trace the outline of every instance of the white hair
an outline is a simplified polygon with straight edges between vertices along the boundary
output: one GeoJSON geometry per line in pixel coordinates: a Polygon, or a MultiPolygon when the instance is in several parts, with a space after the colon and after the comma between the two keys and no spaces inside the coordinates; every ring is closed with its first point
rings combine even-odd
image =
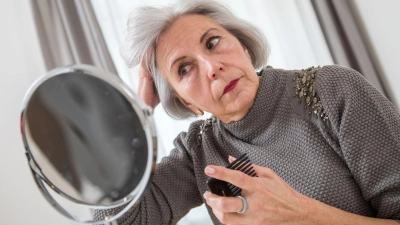
{"type": "Polygon", "coordinates": [[[127,65],[131,68],[138,65],[144,60],[145,65],[152,76],[162,105],[167,113],[172,117],[182,119],[197,115],[181,103],[179,99],[175,97],[175,91],[169,84],[157,65],[156,58],[156,48],[159,36],[164,31],[168,29],[177,18],[184,15],[201,15],[209,17],[218,23],[239,40],[241,44],[245,46],[251,56],[253,67],[257,70],[266,66],[269,53],[269,46],[265,36],[260,30],[248,22],[237,17],[226,7],[212,0],[181,0],[172,5],[160,8],[152,7],[141,7],[134,10],[130,13],[126,33],[125,40],[121,48],[121,54],[127,65]]]}

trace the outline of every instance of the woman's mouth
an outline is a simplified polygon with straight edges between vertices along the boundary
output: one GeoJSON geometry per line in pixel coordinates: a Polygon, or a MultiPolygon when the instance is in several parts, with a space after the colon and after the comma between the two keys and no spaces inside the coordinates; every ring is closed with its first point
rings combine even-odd
{"type": "Polygon", "coordinates": [[[233,90],[234,90],[234,89],[236,86],[239,80],[240,79],[236,79],[232,81],[224,88],[223,95],[233,90]]]}

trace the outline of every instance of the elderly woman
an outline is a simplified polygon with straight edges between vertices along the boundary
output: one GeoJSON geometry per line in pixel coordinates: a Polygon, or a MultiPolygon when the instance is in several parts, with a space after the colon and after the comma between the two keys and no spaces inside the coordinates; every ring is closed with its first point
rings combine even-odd
{"type": "MultiPolygon", "coordinates": [[[[375,89],[356,71],[335,65],[292,71],[267,67],[268,46],[263,34],[252,25],[236,17],[225,7],[212,1],[182,1],[173,6],[162,8],[144,7],[132,13],[129,21],[126,44],[122,53],[130,68],[141,63],[139,95],[148,105],[154,107],[160,102],[168,114],[176,118],[185,118],[209,112],[214,116],[206,121],[196,121],[174,140],[175,149],[158,164],[150,188],[140,203],[119,220],[119,224],[174,224],[192,208],[205,203],[214,224],[398,224],[400,217],[400,115],[393,105],[375,89]],[[226,197],[210,193],[206,181],[210,177],[226,181],[243,189],[240,197],[226,197]],[[229,161],[244,153],[248,155],[259,177],[251,177],[242,172],[225,168],[229,161]]],[[[110,212],[97,212],[97,218],[110,212]]]]}

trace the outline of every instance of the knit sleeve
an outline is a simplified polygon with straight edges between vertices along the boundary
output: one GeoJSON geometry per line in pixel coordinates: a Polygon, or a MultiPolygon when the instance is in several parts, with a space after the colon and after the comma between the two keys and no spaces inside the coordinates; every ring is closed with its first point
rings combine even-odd
{"type": "MultiPolygon", "coordinates": [[[[151,184],[145,195],[138,205],[134,207],[118,219],[118,224],[122,225],[141,224],[175,224],[192,208],[203,204],[202,198],[197,188],[191,155],[190,151],[195,147],[197,132],[199,125],[199,121],[195,121],[190,127],[188,133],[184,132],[180,133],[174,141],[174,147],[169,156],[163,158],[157,166],[153,176],[151,184]]],[[[95,212],[94,220],[99,220],[109,213],[116,215],[116,212],[121,211],[123,207],[120,207],[113,210],[99,210],[95,212]]]]}
{"type": "Polygon", "coordinates": [[[348,68],[337,66],[326,66],[319,71],[317,84],[321,101],[327,114],[333,130],[337,137],[343,158],[359,187],[365,200],[369,202],[376,212],[376,217],[381,218],[400,220],[400,116],[398,110],[380,93],[357,72],[348,68]]]}

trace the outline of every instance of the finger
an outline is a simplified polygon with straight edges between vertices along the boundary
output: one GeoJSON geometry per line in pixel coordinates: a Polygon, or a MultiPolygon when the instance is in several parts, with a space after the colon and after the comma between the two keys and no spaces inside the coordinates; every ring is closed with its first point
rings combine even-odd
{"type": "Polygon", "coordinates": [[[137,93],[140,98],[148,105],[153,108],[158,104],[154,87],[154,83],[149,79],[145,78],[139,80],[139,85],[137,93]]]}
{"type": "Polygon", "coordinates": [[[139,69],[139,82],[137,92],[138,96],[148,105],[153,108],[155,108],[159,103],[160,102],[157,89],[147,66],[144,59],[142,62],[139,69]]]}
{"type": "Polygon", "coordinates": [[[213,212],[214,214],[222,224],[232,225],[236,225],[249,224],[244,216],[236,213],[224,213],[213,209],[213,212]]]}
{"type": "Polygon", "coordinates": [[[278,175],[270,168],[263,167],[255,164],[252,164],[253,168],[256,172],[258,177],[267,178],[274,178],[278,175]]]}
{"type": "Polygon", "coordinates": [[[203,196],[206,200],[207,204],[212,208],[216,210],[224,213],[235,212],[241,211],[243,207],[243,203],[242,200],[236,197],[225,197],[216,195],[210,192],[206,191],[203,196]]]}
{"type": "Polygon", "coordinates": [[[139,68],[139,74],[141,78],[150,79],[152,80],[152,77],[147,64],[145,60],[142,60],[142,61],[139,68]]]}
{"type": "Polygon", "coordinates": [[[236,160],[236,158],[232,156],[229,155],[228,158],[229,163],[231,163],[236,160]]]}
{"type": "Polygon", "coordinates": [[[235,213],[229,213],[213,212],[215,215],[219,220],[222,224],[231,225],[238,225],[247,224],[249,223],[240,222],[243,220],[241,216],[235,213]]]}
{"type": "Polygon", "coordinates": [[[233,170],[224,167],[211,165],[205,168],[205,174],[211,177],[221,180],[226,181],[234,185],[243,189],[250,190],[252,190],[252,188],[254,181],[251,177],[241,171],[233,170]]]}

